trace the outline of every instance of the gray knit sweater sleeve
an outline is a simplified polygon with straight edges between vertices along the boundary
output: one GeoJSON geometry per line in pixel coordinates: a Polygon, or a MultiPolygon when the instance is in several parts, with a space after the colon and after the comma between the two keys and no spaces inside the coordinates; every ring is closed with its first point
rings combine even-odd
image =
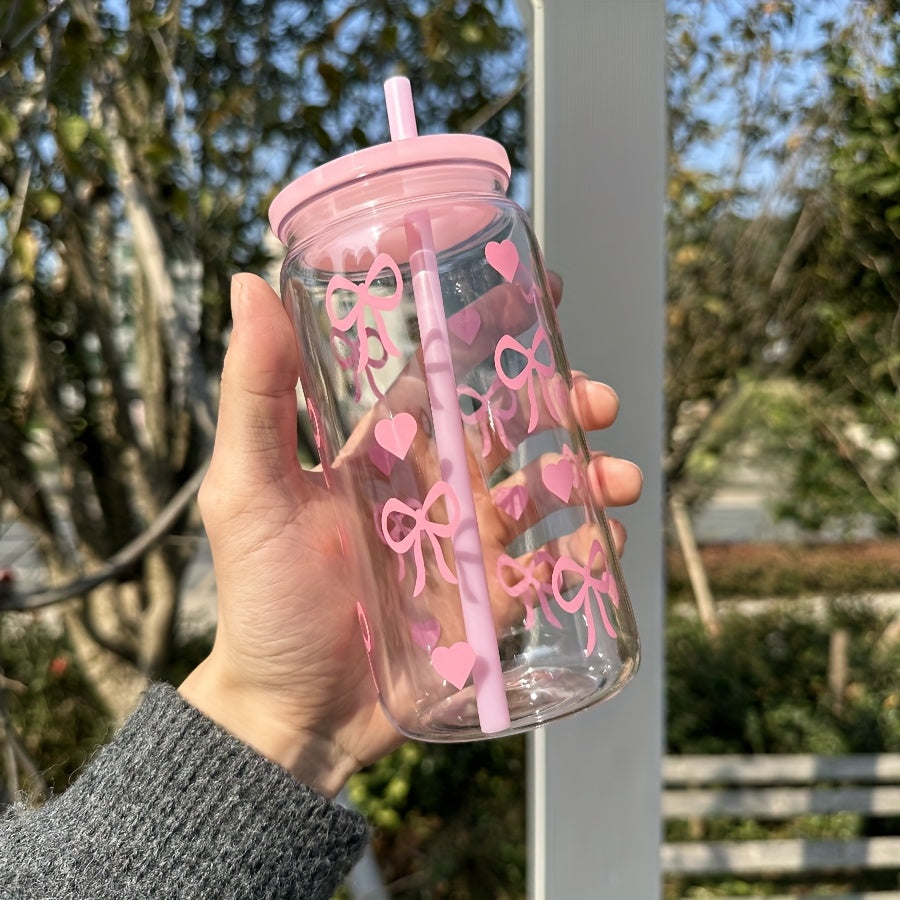
{"type": "Polygon", "coordinates": [[[364,847],[368,831],[363,819],[295,781],[286,771],[260,756],[187,704],[170,685],[154,685],[114,739],[101,749],[70,788],[37,810],[13,812],[0,823],[0,896],[5,900],[131,900],[142,897],[175,900],[329,899],[364,847]]]}

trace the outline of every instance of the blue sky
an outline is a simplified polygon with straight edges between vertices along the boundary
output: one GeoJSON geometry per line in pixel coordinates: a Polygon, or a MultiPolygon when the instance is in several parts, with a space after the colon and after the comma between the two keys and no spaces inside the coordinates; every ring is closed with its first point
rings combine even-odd
{"type": "MultiPolygon", "coordinates": [[[[800,113],[801,103],[811,101],[822,89],[822,71],[804,59],[804,54],[821,43],[823,23],[829,20],[843,20],[852,0],[817,0],[809,13],[798,12],[793,27],[772,39],[777,50],[787,53],[787,61],[765,77],[761,77],[762,67],[751,70],[759,79],[750,78],[745,85],[749,91],[769,91],[777,97],[782,108],[800,113]]],[[[740,100],[729,86],[723,82],[720,91],[701,107],[706,116],[715,126],[714,139],[695,145],[685,161],[687,166],[716,175],[724,184],[732,184],[737,179],[762,200],[776,187],[779,171],[775,163],[763,153],[747,158],[742,156],[735,118],[741,105],[740,100]]],[[[727,19],[738,16],[751,5],[749,0],[720,0],[703,4],[704,14],[698,26],[697,34],[700,44],[715,32],[721,32],[727,19]]],[[[789,120],[774,131],[773,144],[788,145],[797,135],[797,120],[789,120]]],[[[727,40],[723,46],[723,53],[730,49],[727,40]]]]}

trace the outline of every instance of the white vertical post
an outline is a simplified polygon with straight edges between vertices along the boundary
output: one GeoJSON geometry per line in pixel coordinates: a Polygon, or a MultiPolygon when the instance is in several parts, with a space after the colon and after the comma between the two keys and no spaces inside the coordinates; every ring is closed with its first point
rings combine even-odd
{"type": "Polygon", "coordinates": [[[596,447],[637,461],[645,473],[644,494],[638,506],[619,514],[629,533],[624,569],[641,633],[643,662],[635,680],[615,699],[536,733],[530,741],[530,895],[533,900],[616,900],[659,897],[659,776],[662,750],[663,588],[661,451],[663,344],[665,118],[664,83],[664,0],[519,0],[528,17],[533,40],[532,141],[535,222],[549,266],[564,276],[565,292],[559,319],[572,366],[614,385],[623,403],[618,424],[594,441],[596,447]]]}

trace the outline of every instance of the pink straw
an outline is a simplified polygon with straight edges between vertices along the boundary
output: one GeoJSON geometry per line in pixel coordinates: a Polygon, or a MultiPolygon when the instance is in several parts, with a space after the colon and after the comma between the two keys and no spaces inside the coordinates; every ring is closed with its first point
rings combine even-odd
{"type": "MultiPolygon", "coordinates": [[[[465,438],[461,418],[458,414],[458,400],[430,217],[427,212],[409,214],[406,220],[407,238],[410,250],[410,268],[422,346],[426,380],[431,404],[434,433],[443,476],[457,497],[460,509],[459,525],[452,539],[462,604],[462,611],[467,641],[475,653],[473,680],[480,725],[483,733],[496,733],[510,727],[510,716],[490,602],[484,562],[468,468],[465,438]]],[[[393,77],[384,86],[391,140],[396,141],[418,137],[410,81],[403,77],[393,77]]]]}

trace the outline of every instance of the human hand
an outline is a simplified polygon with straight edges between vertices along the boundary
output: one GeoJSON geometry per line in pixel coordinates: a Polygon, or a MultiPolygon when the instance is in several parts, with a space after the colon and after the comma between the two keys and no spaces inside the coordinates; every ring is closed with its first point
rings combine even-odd
{"type": "MultiPolygon", "coordinates": [[[[349,571],[339,535],[339,514],[321,471],[304,471],[297,461],[296,394],[299,361],[289,318],[276,294],[259,278],[239,274],[232,283],[233,330],[224,368],[215,450],[198,499],[212,549],[219,594],[219,621],[213,651],[179,688],[186,699],[231,732],[326,795],[334,796],[351,773],[383,756],[403,740],[381,711],[359,630],[356,610],[358,573],[349,571]]],[[[627,461],[597,455],[592,462],[592,488],[606,506],[634,503],[640,492],[641,472],[627,461]]],[[[619,400],[610,388],[577,375],[572,395],[575,413],[585,431],[608,427],[616,416],[619,400]]],[[[618,551],[624,544],[624,530],[612,523],[618,551]]],[[[558,300],[560,284],[552,282],[558,300]]]]}

